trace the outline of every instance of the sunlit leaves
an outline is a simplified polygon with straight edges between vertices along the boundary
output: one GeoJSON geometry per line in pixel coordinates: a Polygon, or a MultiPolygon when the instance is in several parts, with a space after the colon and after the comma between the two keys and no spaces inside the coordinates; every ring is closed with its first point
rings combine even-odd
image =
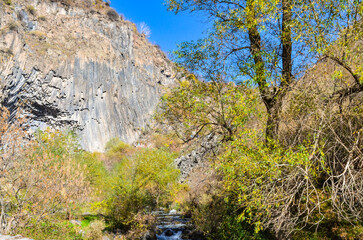
{"type": "Polygon", "coordinates": [[[211,133],[220,135],[225,139],[229,139],[233,138],[235,133],[239,131],[251,118],[257,118],[258,114],[256,110],[258,99],[258,95],[244,86],[237,86],[231,83],[227,84],[222,82],[202,82],[194,79],[192,74],[188,80],[183,80],[178,87],[174,89],[163,98],[161,105],[162,112],[158,119],[173,127],[177,132],[179,137],[187,142],[193,139],[201,138],[211,133]]]}
{"type": "Polygon", "coordinates": [[[113,220],[115,225],[121,225],[128,226],[132,223],[134,218],[137,213],[157,207],[163,206],[169,202],[172,196],[172,191],[177,184],[177,180],[180,174],[179,170],[174,167],[173,162],[176,155],[168,151],[159,149],[143,149],[134,155],[121,158],[115,169],[112,194],[110,198],[106,200],[106,209],[113,220]]]}

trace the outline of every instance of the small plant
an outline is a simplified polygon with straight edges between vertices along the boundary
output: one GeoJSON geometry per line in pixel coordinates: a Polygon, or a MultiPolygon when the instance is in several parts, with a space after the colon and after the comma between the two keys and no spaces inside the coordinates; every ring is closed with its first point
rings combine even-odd
{"type": "Polygon", "coordinates": [[[22,11],[18,11],[17,14],[17,18],[19,21],[23,21],[24,20],[24,16],[22,11]]]}
{"type": "Polygon", "coordinates": [[[39,15],[38,20],[42,21],[46,21],[46,17],[44,16],[40,16],[39,15]]]}
{"type": "Polygon", "coordinates": [[[8,55],[13,56],[14,55],[13,51],[9,48],[5,48],[7,49],[1,49],[0,52],[4,53],[8,55]]]}
{"type": "Polygon", "coordinates": [[[11,5],[12,3],[12,1],[10,0],[3,0],[3,2],[7,5],[11,5]]]}
{"type": "Polygon", "coordinates": [[[103,233],[103,229],[105,228],[105,224],[104,220],[96,220],[92,222],[91,222],[85,235],[85,239],[92,240],[97,240],[102,239],[103,233]]]}
{"type": "Polygon", "coordinates": [[[123,14],[119,14],[119,16],[122,21],[125,20],[125,16],[123,14]]]}
{"type": "Polygon", "coordinates": [[[12,21],[10,22],[9,22],[7,26],[8,26],[8,29],[12,31],[16,31],[19,27],[19,24],[17,22],[13,21],[12,21]]]}
{"type": "Polygon", "coordinates": [[[151,34],[151,30],[149,26],[144,22],[141,22],[139,25],[139,29],[140,33],[146,37],[147,38],[149,38],[151,34]]]}
{"type": "Polygon", "coordinates": [[[110,154],[117,153],[124,154],[128,152],[130,150],[131,146],[117,138],[113,138],[107,142],[105,148],[106,152],[107,152],[110,154]]]}
{"type": "Polygon", "coordinates": [[[146,208],[152,209],[158,207],[167,205],[171,200],[173,188],[177,185],[177,181],[180,172],[176,169],[172,163],[176,156],[175,154],[165,150],[153,149],[145,149],[137,152],[134,156],[127,158],[123,158],[115,168],[115,172],[117,176],[114,184],[112,196],[108,201],[109,211],[110,217],[115,225],[122,225],[130,227],[137,222],[134,218],[138,213],[144,212],[146,208]]]}
{"type": "Polygon", "coordinates": [[[30,5],[29,4],[26,8],[26,9],[30,14],[35,15],[35,11],[36,13],[34,6],[30,5]]]}
{"type": "Polygon", "coordinates": [[[107,16],[111,19],[109,20],[115,21],[119,20],[119,16],[117,12],[113,9],[109,9],[107,12],[107,16]]]}
{"type": "Polygon", "coordinates": [[[40,40],[45,40],[46,38],[46,36],[44,32],[39,31],[35,30],[37,31],[33,31],[32,30],[31,35],[36,37],[40,40]]]}

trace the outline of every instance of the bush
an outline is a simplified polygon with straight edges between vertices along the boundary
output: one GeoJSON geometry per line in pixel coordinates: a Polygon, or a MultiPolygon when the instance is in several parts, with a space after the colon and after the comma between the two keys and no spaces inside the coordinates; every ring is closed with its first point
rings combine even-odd
{"type": "Polygon", "coordinates": [[[118,162],[119,162],[124,158],[130,155],[135,149],[129,145],[117,138],[114,138],[107,142],[105,148],[106,153],[104,159],[103,157],[103,161],[105,165],[108,170],[112,170],[118,162]]]}
{"type": "Polygon", "coordinates": [[[10,21],[12,22],[9,22],[7,26],[9,30],[14,31],[16,31],[19,27],[19,23],[14,21],[10,21]]]}
{"type": "Polygon", "coordinates": [[[44,16],[40,16],[39,15],[38,20],[42,21],[46,21],[46,17],[44,16]]]}
{"type": "Polygon", "coordinates": [[[51,239],[56,240],[80,240],[84,239],[77,228],[72,225],[69,221],[60,220],[53,218],[48,221],[44,221],[38,224],[31,227],[24,228],[19,231],[19,234],[26,237],[38,240],[47,240],[51,239]]]}
{"type": "Polygon", "coordinates": [[[72,6],[70,5],[74,2],[71,0],[50,0],[53,2],[58,2],[66,6],[72,6]]]}
{"type": "Polygon", "coordinates": [[[107,142],[105,147],[105,151],[109,154],[117,154],[115,153],[123,154],[127,153],[131,148],[131,146],[126,143],[125,143],[118,138],[113,138],[107,142]]]}
{"type": "Polygon", "coordinates": [[[92,222],[91,222],[87,230],[85,235],[85,239],[90,240],[98,240],[102,239],[103,235],[103,231],[106,225],[105,224],[104,220],[96,220],[92,222]]]}
{"type": "Polygon", "coordinates": [[[34,6],[30,5],[29,4],[26,8],[26,9],[30,14],[35,15],[35,11],[36,13],[34,6]]]}
{"type": "Polygon", "coordinates": [[[9,114],[6,110],[2,110],[0,121],[1,130],[0,135],[2,146],[2,150],[0,160],[0,210],[1,216],[8,216],[0,219],[0,233],[14,233],[18,230],[36,226],[54,214],[60,212],[66,212],[69,218],[76,202],[81,203],[83,199],[89,192],[89,184],[86,180],[84,166],[74,161],[73,155],[77,149],[76,141],[73,134],[63,134],[59,132],[38,132],[36,140],[32,141],[26,140],[27,134],[21,126],[23,121],[18,118],[11,126],[7,122],[9,114]]]}
{"type": "Polygon", "coordinates": [[[113,187],[114,191],[111,198],[108,201],[109,214],[112,219],[114,226],[120,226],[126,229],[132,227],[136,221],[135,216],[149,210],[149,211],[161,205],[166,205],[171,201],[172,191],[177,182],[179,171],[173,167],[174,154],[163,150],[149,149],[145,149],[136,154],[135,156],[123,159],[115,169],[116,180],[113,187]]]}
{"type": "Polygon", "coordinates": [[[171,134],[167,134],[153,133],[151,136],[150,142],[155,148],[162,149],[160,148],[168,149],[171,151],[176,152],[180,151],[180,147],[182,143],[182,141],[176,136],[171,134]]]}
{"type": "Polygon", "coordinates": [[[107,16],[108,16],[110,20],[115,21],[119,20],[119,14],[113,9],[109,9],[107,12],[107,16]]]}
{"type": "Polygon", "coordinates": [[[11,5],[12,4],[12,0],[3,0],[3,2],[7,5],[11,5]]]}
{"type": "Polygon", "coordinates": [[[46,39],[46,34],[44,32],[37,30],[34,31],[33,32],[32,30],[31,35],[37,38],[41,41],[46,39]]]}

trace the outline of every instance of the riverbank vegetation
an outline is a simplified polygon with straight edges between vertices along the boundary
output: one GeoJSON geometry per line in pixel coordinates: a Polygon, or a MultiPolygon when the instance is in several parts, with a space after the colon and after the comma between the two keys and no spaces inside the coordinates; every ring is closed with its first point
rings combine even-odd
{"type": "Polygon", "coordinates": [[[175,53],[175,59],[185,70],[185,76],[181,79],[179,87],[170,91],[163,99],[161,106],[163,114],[159,120],[172,128],[185,143],[202,142],[212,133],[220,138],[213,155],[209,156],[210,166],[189,177],[191,181],[198,181],[204,184],[193,184],[195,193],[186,203],[199,227],[209,239],[338,239],[353,239],[362,237],[363,205],[362,137],[363,131],[362,25],[363,3],[359,1],[183,1],[167,1],[169,9],[175,12],[187,11],[206,15],[213,23],[206,37],[196,42],[182,43],[175,53]]]}
{"type": "MultiPolygon", "coordinates": [[[[162,144],[157,148],[133,147],[117,139],[110,140],[106,147],[106,153],[91,153],[81,150],[76,136],[70,131],[61,132],[48,129],[44,131],[39,131],[30,136],[25,128],[25,119],[19,118],[12,123],[8,122],[8,112],[4,107],[1,112],[1,139],[2,145],[0,163],[0,233],[14,235],[18,234],[35,239],[101,239],[106,233],[118,235],[122,239],[138,239],[154,225],[154,217],[149,213],[160,207],[168,207],[173,201],[173,195],[180,186],[178,182],[179,172],[173,165],[173,161],[178,155],[162,144]]],[[[161,141],[155,141],[157,147],[161,141]]]]}
{"type": "Polygon", "coordinates": [[[156,209],[172,207],[190,215],[196,228],[208,239],[363,239],[363,52],[362,2],[357,0],[269,1],[170,0],[166,3],[173,12],[188,11],[204,14],[213,22],[208,36],[200,41],[181,44],[174,56],[181,73],[178,86],[167,91],[161,100],[156,119],[159,129],[149,129],[138,146],[131,146],[115,138],[107,144],[104,153],[89,153],[81,150],[76,137],[71,131],[65,132],[47,130],[28,135],[26,121],[20,116],[9,124],[9,113],[5,108],[1,109],[0,122],[0,234],[19,234],[36,239],[101,239],[104,234],[117,234],[124,239],[139,239],[156,224],[151,212],[156,209]],[[197,149],[209,139],[217,139],[210,150],[182,183],[178,180],[180,172],[173,163],[176,158],[197,149]]]}

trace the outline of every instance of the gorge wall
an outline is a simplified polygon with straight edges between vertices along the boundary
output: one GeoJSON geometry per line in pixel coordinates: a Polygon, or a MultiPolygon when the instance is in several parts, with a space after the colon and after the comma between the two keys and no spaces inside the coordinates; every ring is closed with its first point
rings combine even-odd
{"type": "Polygon", "coordinates": [[[149,124],[164,88],[174,84],[174,66],[160,49],[149,42],[142,34],[138,33],[135,25],[117,16],[114,11],[101,1],[84,1],[84,7],[66,4],[62,1],[13,0],[9,5],[9,1],[0,1],[0,101],[10,110],[12,118],[18,113],[29,117],[28,123],[31,129],[43,129],[48,127],[73,129],[78,133],[82,147],[90,151],[103,151],[106,142],[115,136],[128,143],[136,141],[140,133],[149,124]]]}

